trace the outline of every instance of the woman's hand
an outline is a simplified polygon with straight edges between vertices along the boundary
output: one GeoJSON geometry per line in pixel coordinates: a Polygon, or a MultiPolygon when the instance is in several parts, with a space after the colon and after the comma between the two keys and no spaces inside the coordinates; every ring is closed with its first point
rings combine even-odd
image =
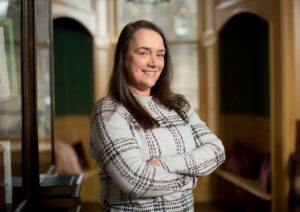
{"type": "Polygon", "coordinates": [[[162,168],[162,164],[161,161],[157,158],[152,158],[146,162],[148,162],[148,164],[155,166],[161,166],[162,168]]]}

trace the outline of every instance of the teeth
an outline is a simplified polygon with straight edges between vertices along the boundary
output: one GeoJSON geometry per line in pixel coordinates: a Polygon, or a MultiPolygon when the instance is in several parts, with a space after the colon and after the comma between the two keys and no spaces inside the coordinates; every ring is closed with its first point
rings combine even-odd
{"type": "Polygon", "coordinates": [[[146,70],[142,70],[147,76],[151,75],[155,75],[156,71],[146,70]]]}
{"type": "Polygon", "coordinates": [[[142,71],[147,75],[150,75],[151,71],[146,70],[142,71]]]}

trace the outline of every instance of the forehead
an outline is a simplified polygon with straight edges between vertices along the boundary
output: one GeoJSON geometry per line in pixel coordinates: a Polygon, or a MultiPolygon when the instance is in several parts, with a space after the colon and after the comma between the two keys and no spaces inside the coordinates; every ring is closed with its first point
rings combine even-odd
{"type": "Polygon", "coordinates": [[[153,30],[149,29],[138,29],[133,35],[132,39],[130,40],[130,44],[134,47],[141,47],[158,48],[164,48],[164,44],[162,36],[157,32],[153,30]]]}

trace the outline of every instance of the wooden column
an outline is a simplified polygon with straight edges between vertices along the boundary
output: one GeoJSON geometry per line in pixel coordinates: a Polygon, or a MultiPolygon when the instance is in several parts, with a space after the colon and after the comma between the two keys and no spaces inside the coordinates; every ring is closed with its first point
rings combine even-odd
{"type": "Polygon", "coordinates": [[[35,31],[35,0],[22,0],[22,59],[21,63],[22,65],[21,69],[22,85],[22,115],[23,113],[22,122],[22,147],[24,150],[22,156],[23,181],[22,181],[25,194],[28,194],[25,198],[24,203],[26,210],[34,210],[38,201],[39,194],[39,169],[38,148],[37,125],[37,101],[36,68],[36,50],[35,46],[36,42],[35,31]]]}
{"type": "MultiPolygon", "coordinates": [[[[205,87],[205,95],[206,99],[203,102],[205,103],[206,115],[206,121],[208,126],[218,135],[219,104],[219,100],[218,95],[219,94],[218,87],[218,73],[217,60],[218,62],[217,55],[217,33],[215,27],[215,5],[214,1],[206,0],[201,1],[203,10],[199,10],[204,12],[204,16],[203,31],[201,36],[201,40],[205,57],[201,59],[205,61],[205,65],[201,65],[202,68],[205,68],[204,72],[206,89],[205,87]]],[[[200,63],[202,63],[200,59],[200,63]]]]}
{"type": "Polygon", "coordinates": [[[290,154],[294,152],[295,148],[295,130],[296,116],[295,103],[296,105],[295,96],[295,70],[294,47],[294,25],[294,7],[294,1],[290,1],[280,0],[280,24],[281,46],[281,107],[281,121],[281,130],[282,132],[280,145],[276,146],[279,148],[281,159],[276,161],[278,164],[275,176],[275,183],[277,187],[280,187],[279,192],[274,202],[277,211],[288,211],[289,191],[289,162],[290,154]]]}

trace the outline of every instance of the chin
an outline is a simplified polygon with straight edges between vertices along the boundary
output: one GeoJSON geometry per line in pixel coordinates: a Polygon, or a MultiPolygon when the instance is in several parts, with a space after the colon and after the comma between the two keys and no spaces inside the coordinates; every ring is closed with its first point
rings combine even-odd
{"type": "Polygon", "coordinates": [[[148,84],[147,87],[151,89],[151,88],[155,86],[155,83],[150,83],[152,84],[148,84]]]}

